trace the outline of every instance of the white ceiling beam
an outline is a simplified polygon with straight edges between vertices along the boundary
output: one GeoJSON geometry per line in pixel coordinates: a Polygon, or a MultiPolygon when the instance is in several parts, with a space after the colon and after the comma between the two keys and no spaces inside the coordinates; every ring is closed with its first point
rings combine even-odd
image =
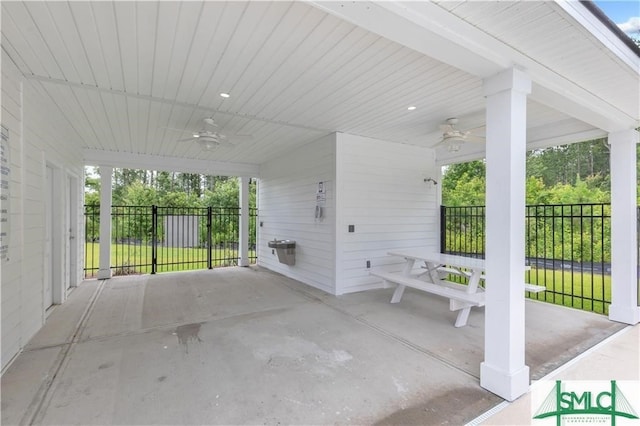
{"type": "MultiPolygon", "coordinates": [[[[537,149],[542,149],[562,145],[604,138],[608,133],[600,129],[592,129],[568,133],[562,135],[546,136],[540,134],[530,137],[531,130],[529,128],[526,149],[530,151],[537,149]]],[[[437,151],[436,165],[441,166],[457,163],[462,163],[485,158],[485,154],[484,149],[471,152],[463,152],[451,153],[445,150],[437,151]]]]}
{"type": "Polygon", "coordinates": [[[542,149],[561,145],[565,145],[574,143],[600,139],[606,137],[608,133],[600,129],[593,129],[580,132],[572,133],[550,137],[532,140],[527,143],[527,150],[530,151],[536,149],[542,149]]]}
{"type": "MultiPolygon", "coordinates": [[[[313,1],[314,6],[379,35],[481,78],[485,78],[513,65],[525,69],[535,85],[530,98],[589,124],[608,131],[638,127],[638,114],[629,114],[583,88],[572,81],[456,16],[433,2],[402,2],[398,1],[372,2],[335,2],[313,1]]],[[[573,8],[578,9],[585,6],[574,3],[573,8]]],[[[591,32],[593,27],[585,27],[591,32]]]]}
{"type": "Polygon", "coordinates": [[[383,37],[474,75],[483,77],[492,75],[509,66],[509,62],[501,62],[501,57],[479,46],[480,50],[470,49],[475,47],[476,41],[470,46],[460,45],[459,40],[467,41],[467,37],[458,36],[453,32],[461,29],[466,30],[465,25],[471,29],[471,25],[465,23],[435,4],[425,4],[421,11],[412,3],[406,4],[394,1],[375,2],[365,1],[347,1],[343,2],[327,1],[311,1],[310,3],[324,11],[383,37]],[[452,20],[457,24],[453,28],[449,25],[452,20]]]}
{"type": "Polygon", "coordinates": [[[552,77],[543,82],[539,80],[533,83],[532,93],[528,98],[571,116],[581,121],[608,132],[619,130],[623,128],[634,128],[639,125],[638,119],[614,107],[605,101],[571,82],[560,80],[552,77]]]}
{"type": "Polygon", "coordinates": [[[149,170],[205,174],[207,175],[230,176],[259,177],[259,166],[254,164],[213,161],[143,154],[138,154],[92,149],[83,149],[83,156],[86,165],[149,170]]]}

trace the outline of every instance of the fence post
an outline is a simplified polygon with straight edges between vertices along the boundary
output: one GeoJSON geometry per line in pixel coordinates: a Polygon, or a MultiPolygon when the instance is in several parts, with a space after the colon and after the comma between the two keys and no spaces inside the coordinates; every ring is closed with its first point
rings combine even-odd
{"type": "Polygon", "coordinates": [[[152,204],[152,267],[151,274],[155,274],[157,271],[157,233],[158,235],[157,228],[157,206],[152,204]]]}
{"type": "Polygon", "coordinates": [[[442,205],[440,207],[440,253],[445,253],[446,247],[446,206],[442,205]]]}
{"type": "Polygon", "coordinates": [[[207,210],[207,265],[208,269],[212,269],[212,248],[213,250],[212,243],[212,207],[208,205],[207,210]]]}

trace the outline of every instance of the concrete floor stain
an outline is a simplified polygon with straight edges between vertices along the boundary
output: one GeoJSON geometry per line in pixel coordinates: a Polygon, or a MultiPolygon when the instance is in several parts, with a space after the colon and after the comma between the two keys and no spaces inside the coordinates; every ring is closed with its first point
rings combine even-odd
{"type": "Polygon", "coordinates": [[[180,344],[184,346],[187,353],[189,352],[189,341],[198,342],[202,342],[202,339],[200,339],[199,334],[201,327],[202,323],[193,323],[180,326],[176,328],[176,335],[180,344]]]}

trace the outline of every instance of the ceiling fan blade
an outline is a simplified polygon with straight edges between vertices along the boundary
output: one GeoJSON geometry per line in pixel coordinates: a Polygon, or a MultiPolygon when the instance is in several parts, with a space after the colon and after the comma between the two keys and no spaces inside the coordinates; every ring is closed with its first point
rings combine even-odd
{"type": "Polygon", "coordinates": [[[197,138],[196,138],[193,137],[189,138],[177,140],[177,142],[182,142],[195,141],[199,139],[197,138]]]}
{"type": "Polygon", "coordinates": [[[252,135],[228,135],[218,134],[220,145],[235,146],[243,142],[254,139],[252,135]]]}
{"type": "Polygon", "coordinates": [[[485,137],[471,134],[472,135],[468,135],[465,139],[468,141],[473,142],[484,143],[486,139],[485,137]]]}
{"type": "Polygon", "coordinates": [[[212,117],[208,117],[203,119],[205,126],[209,126],[215,128],[219,127],[218,126],[218,125],[212,117]]]}

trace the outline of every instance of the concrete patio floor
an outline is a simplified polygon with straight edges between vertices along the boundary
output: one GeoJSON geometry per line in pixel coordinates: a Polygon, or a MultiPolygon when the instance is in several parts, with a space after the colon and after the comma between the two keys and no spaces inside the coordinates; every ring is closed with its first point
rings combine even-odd
{"type": "MultiPolygon", "coordinates": [[[[456,312],[449,312],[447,300],[408,289],[401,304],[389,304],[393,288],[335,297],[258,267],[122,277],[104,281],[87,281],[73,291],[65,304],[55,308],[47,322],[2,377],[2,424],[437,424],[464,424],[503,401],[479,386],[479,370],[483,357],[483,309],[473,309],[467,327],[453,328],[456,312]]],[[[526,360],[535,381],[624,327],[603,316],[528,300],[526,360]]]]}

